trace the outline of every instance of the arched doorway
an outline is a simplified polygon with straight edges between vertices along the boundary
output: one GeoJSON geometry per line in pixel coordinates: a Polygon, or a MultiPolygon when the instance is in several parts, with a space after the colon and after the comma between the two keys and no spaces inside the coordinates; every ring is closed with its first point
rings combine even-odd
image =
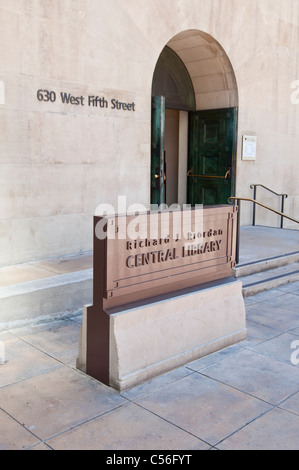
{"type": "Polygon", "coordinates": [[[199,204],[210,205],[227,203],[228,197],[234,195],[235,189],[236,166],[237,117],[238,101],[237,84],[232,66],[225,52],[216,40],[206,33],[194,29],[179,34],[170,40],[162,52],[157,62],[153,78],[152,91],[152,153],[151,176],[151,204],[199,204]]]}

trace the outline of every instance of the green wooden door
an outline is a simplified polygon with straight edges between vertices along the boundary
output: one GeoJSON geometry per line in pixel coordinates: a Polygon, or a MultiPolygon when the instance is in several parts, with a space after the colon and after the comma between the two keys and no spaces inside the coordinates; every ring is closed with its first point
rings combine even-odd
{"type": "Polygon", "coordinates": [[[236,136],[236,108],[191,112],[189,114],[189,145],[188,168],[188,203],[193,205],[197,204],[210,205],[226,204],[229,197],[233,195],[234,191],[235,144],[236,136]]]}
{"type": "Polygon", "coordinates": [[[151,204],[163,204],[165,201],[165,186],[164,181],[165,169],[164,146],[165,120],[165,96],[157,96],[152,98],[152,124],[151,147],[151,204]]]}

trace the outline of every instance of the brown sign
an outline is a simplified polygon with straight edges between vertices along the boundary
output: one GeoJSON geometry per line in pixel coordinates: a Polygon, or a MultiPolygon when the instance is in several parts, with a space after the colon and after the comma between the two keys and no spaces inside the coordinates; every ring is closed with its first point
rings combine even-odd
{"type": "Polygon", "coordinates": [[[118,305],[132,301],[143,299],[164,293],[218,279],[231,275],[231,270],[235,265],[235,254],[236,208],[232,206],[218,206],[182,211],[168,211],[160,213],[151,213],[138,215],[95,218],[95,245],[100,243],[104,245],[104,259],[95,259],[95,264],[105,264],[103,295],[111,305],[118,305]],[[100,228],[107,227],[104,239],[98,240],[98,223],[100,228]]]}
{"type": "Polygon", "coordinates": [[[109,385],[109,315],[128,306],[148,302],[152,299],[164,298],[205,283],[230,276],[235,263],[236,234],[237,226],[237,206],[224,205],[196,209],[156,212],[137,215],[94,217],[94,264],[93,305],[88,307],[86,369],[88,374],[109,385]]]}

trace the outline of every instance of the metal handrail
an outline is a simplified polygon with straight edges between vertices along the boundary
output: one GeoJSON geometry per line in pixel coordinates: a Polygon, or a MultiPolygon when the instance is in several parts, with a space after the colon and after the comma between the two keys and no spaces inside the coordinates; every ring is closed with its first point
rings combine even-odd
{"type": "Polygon", "coordinates": [[[271,208],[253,199],[249,198],[231,197],[227,199],[229,200],[227,201],[234,200],[242,200],[251,202],[255,204],[257,204],[275,213],[296,223],[299,223],[299,221],[287,215],[286,214],[271,208]]]}
{"type": "MultiPolygon", "coordinates": [[[[249,186],[251,187],[249,188],[254,189],[253,199],[256,200],[256,189],[257,187],[261,187],[274,194],[282,198],[281,203],[281,213],[284,213],[284,201],[288,196],[287,194],[283,193],[278,193],[269,188],[264,185],[260,184],[253,184],[249,186]]],[[[254,203],[253,210],[253,216],[252,225],[255,226],[255,217],[256,213],[255,209],[255,205],[254,203]]],[[[280,227],[283,228],[283,218],[281,215],[281,222],[280,227]]]]}
{"type": "Polygon", "coordinates": [[[239,253],[240,231],[240,203],[238,202],[243,201],[252,202],[254,205],[257,204],[264,208],[273,212],[296,223],[299,223],[299,221],[281,212],[271,208],[259,202],[254,199],[249,198],[233,197],[229,197],[228,199],[228,203],[230,203],[230,201],[237,201],[238,207],[237,229],[236,251],[236,262],[238,265],[239,259],[239,253]]]}
{"type": "Polygon", "coordinates": [[[281,194],[276,192],[265,186],[261,184],[253,184],[249,186],[251,187],[249,188],[253,189],[255,187],[262,187],[270,192],[271,192],[276,195],[279,196],[283,196],[287,198],[288,196],[287,194],[283,193],[281,194]]]}

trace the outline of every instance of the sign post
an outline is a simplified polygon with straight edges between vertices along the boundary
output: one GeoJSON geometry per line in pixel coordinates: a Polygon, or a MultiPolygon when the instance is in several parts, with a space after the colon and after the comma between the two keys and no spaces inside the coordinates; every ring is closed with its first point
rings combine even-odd
{"type": "MultiPolygon", "coordinates": [[[[192,322],[205,321],[204,317],[208,312],[203,313],[201,305],[193,306],[189,313],[180,312],[179,299],[195,299],[196,293],[209,290],[209,298],[211,286],[229,289],[228,285],[235,282],[231,277],[232,269],[235,265],[237,214],[237,206],[226,205],[192,209],[155,212],[136,215],[120,215],[94,218],[94,260],[93,305],[85,307],[77,367],[107,385],[111,385],[121,389],[120,378],[111,377],[120,369],[115,363],[123,364],[128,361],[127,375],[139,375],[134,369],[142,371],[141,375],[144,379],[144,369],[152,369],[151,375],[156,375],[157,363],[166,362],[169,370],[171,358],[179,355],[186,356],[186,351],[174,351],[173,334],[182,322],[187,322],[191,328],[184,340],[192,333],[192,322]],[[165,328],[163,345],[156,344],[154,353],[152,349],[153,342],[150,337],[159,326],[165,328]],[[171,323],[168,328],[163,312],[167,312],[171,304],[178,318],[168,319],[171,323]],[[163,351],[163,361],[159,355],[167,342],[168,330],[171,352],[163,351]],[[133,365],[140,356],[144,356],[144,364],[133,365]],[[145,351],[148,338],[150,351],[145,351]],[[122,347],[124,351],[124,357],[120,358],[122,347]],[[153,321],[158,312],[157,322],[153,321]],[[140,341],[144,334],[147,339],[140,341]],[[192,309],[192,319],[188,317],[192,309]],[[147,329],[150,321],[152,329],[147,329]],[[150,359],[151,353],[156,358],[150,359]]],[[[194,330],[195,341],[190,337],[193,351],[198,335],[194,330]]],[[[240,315],[244,320],[243,297],[240,315]]],[[[138,383],[141,379],[134,377],[132,384],[138,383]]],[[[244,322],[242,322],[242,338],[244,339],[244,322]]]]}

